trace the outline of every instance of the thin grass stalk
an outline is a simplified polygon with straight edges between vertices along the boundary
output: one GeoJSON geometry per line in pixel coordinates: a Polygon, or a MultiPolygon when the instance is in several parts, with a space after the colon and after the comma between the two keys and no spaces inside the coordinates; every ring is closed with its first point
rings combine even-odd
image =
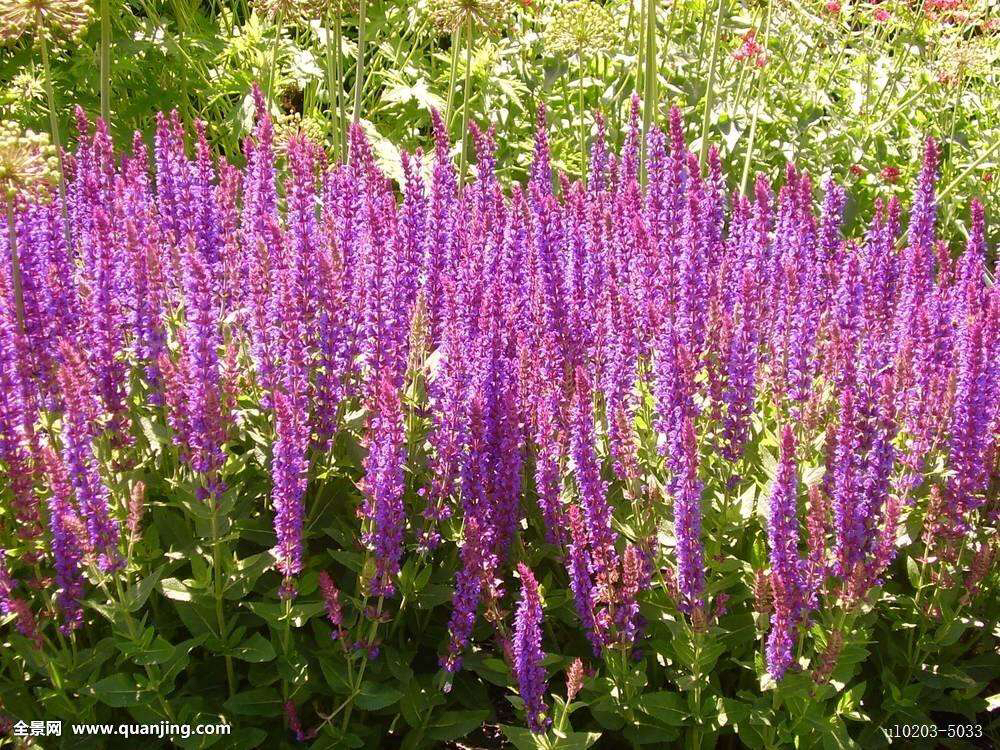
{"type": "Polygon", "coordinates": [[[354,107],[352,115],[352,121],[355,126],[360,122],[361,101],[365,67],[366,19],[367,4],[365,0],[360,0],[359,7],[359,27],[355,74],[354,107]]]}
{"type": "Polygon", "coordinates": [[[714,88],[718,59],[718,53],[724,12],[726,5],[725,0],[719,0],[718,9],[715,23],[714,36],[711,55],[701,132],[701,140],[699,162],[700,167],[704,169],[708,151],[708,132],[714,101],[714,88]]]}
{"type": "Polygon", "coordinates": [[[938,196],[938,202],[942,203],[959,184],[973,171],[993,155],[1000,147],[1000,138],[999,138],[973,162],[947,184],[938,196]]]}
{"type": "MultiPolygon", "coordinates": [[[[898,56],[898,60],[889,79],[879,93],[872,111],[874,112],[878,110],[887,91],[892,90],[893,94],[899,77],[902,72],[906,59],[909,55],[909,45],[902,45],[902,48],[898,56]]],[[[924,0],[920,0],[919,4],[915,11],[914,23],[909,34],[911,38],[915,35],[923,18],[924,0]]]]}
{"type": "Polygon", "coordinates": [[[346,100],[344,88],[343,39],[343,24],[341,15],[337,14],[335,19],[334,36],[336,48],[336,58],[337,100],[339,131],[339,147],[338,156],[341,161],[346,161],[348,140],[347,125],[346,100]]]}
{"type": "Polygon", "coordinates": [[[277,63],[283,23],[283,13],[279,12],[276,18],[274,43],[272,47],[272,54],[268,72],[266,96],[265,101],[270,105],[272,98],[276,75],[277,63]]]}
{"type": "Polygon", "coordinates": [[[647,17],[649,0],[641,0],[639,26],[639,35],[637,51],[637,63],[635,75],[635,86],[634,90],[637,92],[644,91],[645,53],[646,49],[646,36],[648,24],[647,17]]]}
{"type": "Polygon", "coordinates": [[[452,32],[451,49],[450,72],[445,117],[445,126],[449,133],[451,129],[451,118],[453,109],[454,95],[457,73],[458,59],[460,43],[460,28],[456,27],[452,32]]]}
{"type": "Polygon", "coordinates": [[[467,156],[466,149],[468,137],[469,109],[471,101],[471,77],[473,42],[473,18],[470,13],[466,21],[467,39],[465,82],[463,93],[461,148],[459,178],[459,190],[463,188],[465,184],[467,156]]]}
{"type": "Polygon", "coordinates": [[[39,35],[44,75],[44,86],[47,99],[52,143],[56,151],[59,175],[59,194],[61,211],[64,227],[64,235],[67,247],[71,247],[71,234],[67,209],[65,171],[59,124],[47,40],[45,34],[39,35]]]}
{"type": "Polygon", "coordinates": [[[327,19],[328,24],[326,30],[326,68],[325,73],[330,120],[334,125],[334,152],[338,160],[341,159],[343,135],[343,124],[340,114],[341,93],[338,62],[341,54],[339,32],[340,20],[339,13],[331,9],[327,19]],[[336,27],[333,40],[329,37],[331,26],[336,27]]]}
{"type": "Polygon", "coordinates": [[[13,205],[13,198],[8,196],[5,202],[6,216],[8,235],[8,246],[11,271],[11,281],[18,327],[21,333],[25,333],[24,308],[20,261],[17,246],[15,219],[13,205]]]}
{"type": "Polygon", "coordinates": [[[656,105],[658,77],[657,52],[657,0],[647,0],[647,20],[645,62],[646,63],[641,152],[641,173],[643,185],[646,179],[646,168],[645,161],[647,136],[652,123],[656,105]]]}
{"type": "Polygon", "coordinates": [[[106,123],[110,123],[110,81],[111,59],[111,25],[109,0],[101,0],[100,5],[101,22],[100,27],[100,109],[102,118],[106,123]]]}
{"type": "MultiPolygon", "coordinates": [[[[746,195],[747,183],[751,166],[762,99],[767,87],[770,67],[765,67],[759,81],[749,135],[740,184],[740,192],[746,195]]],[[[772,6],[773,0],[768,0],[766,12],[764,43],[765,55],[769,47],[769,39],[772,15],[772,6]]]]}
{"type": "MultiPolygon", "coordinates": [[[[368,92],[362,96],[362,109],[369,105],[376,106],[382,93],[381,89],[374,85],[376,77],[382,72],[372,64],[367,70],[363,91],[368,92]]],[[[416,42],[405,44],[406,38],[405,33],[397,44],[394,53],[392,67],[396,70],[401,70],[406,68],[419,48],[416,42]],[[404,44],[406,48],[404,56],[400,57],[404,44]]],[[[415,28],[411,36],[417,39],[426,30],[427,22],[422,19],[415,28]]],[[[375,61],[384,61],[382,56],[376,56],[375,61]]]]}
{"type": "Polygon", "coordinates": [[[578,89],[578,102],[580,119],[579,126],[580,153],[581,155],[581,178],[585,185],[587,178],[587,163],[588,165],[586,142],[585,109],[585,102],[584,79],[585,66],[582,45],[578,49],[579,76],[578,89]]]}

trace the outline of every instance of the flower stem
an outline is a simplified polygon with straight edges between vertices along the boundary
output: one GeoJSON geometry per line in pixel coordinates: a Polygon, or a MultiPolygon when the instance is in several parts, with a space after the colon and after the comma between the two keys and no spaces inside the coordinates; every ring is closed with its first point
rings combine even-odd
{"type": "Polygon", "coordinates": [[[276,17],[274,42],[272,48],[272,52],[271,59],[268,71],[267,87],[265,100],[270,107],[273,92],[273,88],[275,84],[278,55],[283,24],[283,15],[280,11],[276,17]]]}
{"type": "Polygon", "coordinates": [[[329,110],[329,116],[334,125],[334,150],[339,159],[340,149],[340,137],[341,131],[338,113],[339,91],[335,95],[334,90],[336,76],[335,72],[334,47],[340,47],[330,37],[330,26],[331,16],[337,16],[336,12],[332,10],[328,13],[325,42],[325,81],[327,93],[327,102],[329,110]]]}
{"type": "MultiPolygon", "coordinates": [[[[100,585],[108,599],[113,600],[125,623],[130,640],[134,642],[138,642],[138,635],[135,622],[125,603],[125,597],[120,578],[116,576],[114,580],[116,593],[114,597],[110,593],[104,580],[100,580],[100,585]]],[[[159,702],[166,717],[172,721],[174,717],[173,712],[162,692],[157,691],[159,702]]],[[[144,669],[151,684],[157,681],[151,665],[145,664],[144,669]]]]}
{"type": "MultiPolygon", "coordinates": [[[[751,166],[762,99],[765,92],[769,74],[766,67],[764,72],[759,81],[754,107],[754,111],[750,128],[747,148],[740,183],[740,192],[745,194],[751,166]]],[[[765,53],[768,48],[772,11],[772,0],[768,0],[765,25],[764,46],[765,53]]]]}
{"type": "MultiPolygon", "coordinates": [[[[225,572],[222,565],[221,542],[219,531],[219,497],[213,492],[212,503],[212,534],[213,556],[213,571],[216,617],[219,630],[220,640],[224,640],[226,635],[226,628],[224,612],[224,604],[225,572]]],[[[225,659],[228,689],[230,698],[236,693],[236,680],[232,656],[226,654],[225,659]]]]}
{"type": "Polygon", "coordinates": [[[338,113],[338,126],[339,148],[338,155],[341,161],[346,161],[348,137],[347,132],[346,98],[344,90],[344,70],[342,49],[343,28],[341,15],[337,14],[334,31],[334,39],[336,51],[336,75],[337,81],[336,94],[338,113]]]}
{"type": "Polygon", "coordinates": [[[101,116],[105,123],[110,123],[110,81],[111,59],[111,24],[109,0],[100,0],[100,14],[101,18],[100,29],[101,34],[100,41],[100,104],[101,116]]]}
{"type": "Polygon", "coordinates": [[[585,66],[582,45],[578,50],[579,72],[578,92],[580,120],[579,125],[580,152],[581,154],[581,178],[586,185],[588,160],[587,158],[586,139],[585,116],[584,72],[585,66]]]}
{"type": "Polygon", "coordinates": [[[725,0],[719,0],[718,8],[715,25],[713,42],[709,68],[701,133],[701,141],[699,161],[699,166],[704,168],[708,151],[708,130],[714,103],[714,87],[717,70],[718,53],[721,36],[723,17],[726,5],[725,0]]]}
{"type": "Polygon", "coordinates": [[[467,17],[467,39],[465,81],[463,93],[463,107],[462,122],[459,189],[464,188],[466,173],[467,156],[466,152],[468,136],[469,109],[471,97],[470,92],[473,43],[473,18],[471,14],[467,17]]]}
{"type": "Polygon", "coordinates": [[[362,645],[364,649],[361,665],[358,672],[357,681],[348,700],[344,716],[342,727],[342,731],[346,732],[349,725],[350,718],[353,708],[355,697],[360,694],[368,661],[369,646],[374,643],[375,637],[383,608],[384,598],[380,596],[378,602],[369,637],[362,645]]]}
{"type": "Polygon", "coordinates": [[[444,124],[446,129],[450,133],[455,87],[457,75],[458,57],[459,53],[461,36],[459,28],[455,28],[452,33],[451,54],[449,83],[444,124]]]}
{"type": "Polygon", "coordinates": [[[48,44],[45,34],[41,34],[39,38],[44,74],[44,86],[46,93],[49,113],[50,127],[50,133],[56,153],[59,172],[59,191],[61,211],[64,225],[64,235],[67,247],[71,248],[71,234],[66,199],[66,188],[64,162],[50,61],[49,57],[48,44]]]}
{"type": "Polygon", "coordinates": [[[644,82],[645,86],[643,119],[642,124],[642,141],[640,146],[642,183],[645,184],[646,176],[646,168],[645,161],[647,136],[653,120],[653,116],[656,109],[657,87],[658,83],[657,54],[657,0],[647,0],[646,16],[647,26],[645,34],[645,67],[644,82]]]}
{"type": "Polygon", "coordinates": [[[359,7],[359,25],[355,77],[353,117],[352,124],[357,125],[360,121],[360,114],[363,84],[364,80],[366,31],[366,0],[360,0],[359,7]]]}
{"type": "Polygon", "coordinates": [[[984,151],[974,162],[969,165],[959,174],[948,183],[941,192],[938,197],[939,204],[943,203],[944,199],[964,180],[966,176],[974,170],[981,164],[991,157],[993,153],[1000,149],[1000,138],[994,144],[984,151]]]}

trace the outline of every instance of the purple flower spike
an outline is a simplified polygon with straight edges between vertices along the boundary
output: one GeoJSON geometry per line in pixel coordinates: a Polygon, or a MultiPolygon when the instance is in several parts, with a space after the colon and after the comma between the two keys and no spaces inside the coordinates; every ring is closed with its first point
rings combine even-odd
{"type": "Polygon", "coordinates": [[[532,572],[522,563],[518,563],[518,570],[522,584],[520,600],[517,607],[513,648],[515,673],[521,698],[524,702],[529,729],[535,733],[543,733],[552,722],[543,698],[546,676],[541,663],[545,657],[541,647],[543,613],[538,584],[532,572]]]}

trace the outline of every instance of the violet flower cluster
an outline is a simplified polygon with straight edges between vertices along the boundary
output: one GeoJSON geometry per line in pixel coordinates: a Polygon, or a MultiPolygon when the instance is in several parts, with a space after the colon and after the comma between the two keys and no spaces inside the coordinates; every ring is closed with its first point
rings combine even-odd
{"type": "MultiPolygon", "coordinates": [[[[360,435],[358,493],[336,501],[354,504],[367,563],[364,595],[395,598],[407,555],[453,555],[458,562],[441,665],[454,673],[475,643],[483,612],[495,626],[509,606],[506,584],[526,545],[547,544],[593,652],[636,645],[643,633],[641,598],[662,573],[682,618],[699,628],[706,622],[713,563],[704,541],[717,531],[706,497],[745,490],[762,443],[778,436],[780,455],[766,522],[770,569],[759,578],[773,593],[767,664],[776,678],[791,668],[796,640],[824,596],[861,596],[882,579],[895,556],[898,528],[921,497],[929,466],[947,469],[935,516],[935,543],[957,550],[990,505],[1000,407],[1000,290],[990,283],[982,208],[973,202],[968,244],[956,261],[937,238],[938,145],[928,139],[910,214],[896,197],[876,203],[864,236],[845,238],[841,225],[849,195],[834,179],[821,185],[790,164],[777,184],[759,174],[749,195],[728,192],[722,155],[710,148],[704,165],[687,145],[681,111],[672,108],[665,131],[653,126],[643,145],[636,100],[617,153],[598,118],[586,180],[575,181],[553,168],[542,109],[528,179],[507,189],[500,183],[494,130],[474,127],[472,176],[459,181],[444,123],[433,115],[433,150],[403,156],[398,170],[385,169],[361,128],[352,129],[350,163],[332,163],[320,145],[299,134],[279,142],[260,91],[255,90],[256,123],[244,143],[243,167],[213,156],[204,126],[186,134],[178,115],[161,115],[149,150],[139,136],[119,155],[104,123],[91,124],[78,112],[78,145],[66,158],[68,225],[58,204],[17,197],[13,228],[0,217],[0,257],[8,258],[11,228],[23,269],[23,323],[18,322],[9,270],[0,269],[0,477],[9,494],[19,559],[5,558],[5,580],[48,557],[63,629],[79,627],[87,566],[114,574],[123,560],[121,499],[111,495],[120,461],[142,450],[144,426],[168,427],[183,477],[210,503],[220,500],[240,424],[263,436],[272,483],[262,511],[274,520],[274,553],[286,594],[329,540],[306,524],[323,480],[309,470],[328,461],[340,435],[360,435]],[[800,488],[805,456],[826,465],[822,481],[800,488]]],[[[537,584],[523,568],[514,664],[533,730],[545,726],[537,584]]],[[[322,594],[335,636],[343,635],[339,591],[324,577],[322,594]]],[[[8,584],[4,606],[24,608],[8,584]]]]}

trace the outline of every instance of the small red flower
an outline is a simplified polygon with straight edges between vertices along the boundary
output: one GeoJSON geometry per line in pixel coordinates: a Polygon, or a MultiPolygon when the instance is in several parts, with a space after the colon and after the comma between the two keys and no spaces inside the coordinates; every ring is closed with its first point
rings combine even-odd
{"type": "Polygon", "coordinates": [[[825,4],[825,8],[828,13],[832,15],[838,15],[841,11],[842,8],[841,3],[836,0],[831,0],[825,4]]]}
{"type": "Polygon", "coordinates": [[[849,169],[851,175],[857,178],[861,177],[864,173],[863,168],[857,164],[853,164],[849,169]]]}
{"type": "Polygon", "coordinates": [[[764,67],[767,63],[768,57],[762,46],[757,41],[756,37],[757,33],[756,29],[751,28],[741,38],[741,46],[732,53],[734,59],[745,62],[751,62],[758,67],[764,67]]]}
{"type": "Polygon", "coordinates": [[[898,181],[900,174],[899,168],[894,166],[886,166],[881,170],[880,175],[886,182],[893,184],[898,181]]]}
{"type": "Polygon", "coordinates": [[[874,16],[875,20],[879,22],[884,22],[889,20],[890,16],[889,12],[883,8],[880,8],[875,11],[874,16]]]}
{"type": "Polygon", "coordinates": [[[993,172],[984,172],[981,179],[982,179],[983,183],[988,184],[992,183],[993,179],[993,172]]]}

